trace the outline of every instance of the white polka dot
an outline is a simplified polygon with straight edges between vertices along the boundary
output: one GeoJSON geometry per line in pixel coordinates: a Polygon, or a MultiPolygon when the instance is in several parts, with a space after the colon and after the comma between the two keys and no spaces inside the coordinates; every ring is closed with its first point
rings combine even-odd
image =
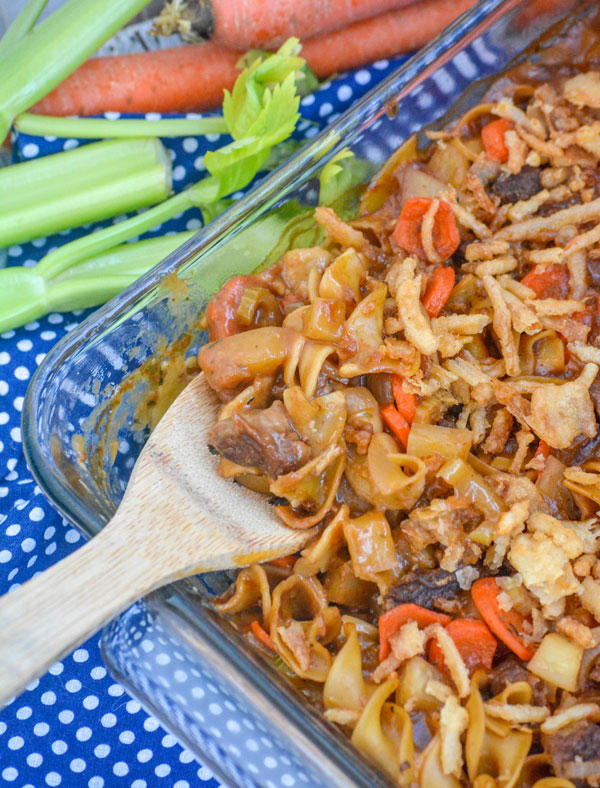
{"type": "Polygon", "coordinates": [[[94,752],[95,756],[99,758],[107,757],[110,752],[110,746],[107,744],[100,744],[95,747],[94,752]]]}
{"type": "Polygon", "coordinates": [[[13,767],[8,767],[3,770],[1,774],[2,778],[8,782],[11,782],[17,779],[18,773],[17,769],[13,767]]]}
{"type": "Polygon", "coordinates": [[[21,545],[21,549],[26,553],[31,552],[35,548],[36,544],[35,540],[29,537],[22,541],[21,545]]]}
{"type": "Polygon", "coordinates": [[[135,739],[135,735],[132,731],[126,730],[119,733],[119,740],[124,744],[131,744],[135,739]]]}
{"type": "Polygon", "coordinates": [[[158,729],[159,723],[157,719],[153,717],[148,717],[143,724],[144,729],[149,732],[152,732],[158,729]]]}
{"type": "Polygon", "coordinates": [[[157,777],[164,777],[168,775],[171,771],[171,767],[167,764],[161,764],[156,767],[154,771],[157,777]]]}
{"type": "Polygon", "coordinates": [[[70,763],[70,769],[74,772],[79,773],[85,770],[86,766],[86,761],[81,758],[74,758],[70,763]]]}
{"type": "Polygon", "coordinates": [[[177,742],[176,738],[171,734],[166,734],[161,741],[162,747],[169,748],[175,746],[177,742]]]}
{"type": "Polygon", "coordinates": [[[28,684],[26,688],[28,691],[32,691],[36,689],[39,685],[39,679],[35,679],[29,684],[28,684]]]}
{"type": "Polygon", "coordinates": [[[186,170],[184,166],[178,165],[173,170],[173,177],[174,181],[180,181],[184,179],[186,174],[186,170]]]}
{"type": "Polygon", "coordinates": [[[113,697],[119,697],[123,695],[124,691],[121,685],[117,684],[112,684],[108,689],[108,693],[113,697]]]}
{"type": "Polygon", "coordinates": [[[46,547],[44,551],[46,555],[51,555],[55,552],[56,548],[57,547],[56,542],[52,542],[46,547]]]}
{"type": "Polygon", "coordinates": [[[343,85],[338,88],[337,96],[340,101],[347,101],[352,97],[353,93],[352,88],[348,85],[343,85]]]}
{"type": "Polygon", "coordinates": [[[74,651],[72,656],[74,661],[78,663],[82,663],[88,660],[89,654],[86,649],[81,648],[74,651]]]}
{"type": "Polygon", "coordinates": [[[213,715],[217,716],[221,714],[222,713],[222,709],[220,705],[216,703],[211,703],[209,706],[209,710],[213,715]]]}
{"type": "Polygon", "coordinates": [[[194,218],[189,220],[186,224],[186,228],[191,231],[199,229],[202,227],[202,223],[198,218],[194,218]]]}
{"type": "Polygon", "coordinates": [[[16,715],[17,719],[21,720],[25,720],[31,717],[32,713],[31,707],[27,706],[23,706],[17,710],[16,715]]]}
{"type": "Polygon", "coordinates": [[[269,756],[264,759],[264,764],[268,769],[276,768],[277,764],[277,762],[274,757],[269,756]]]}
{"type": "Polygon", "coordinates": [[[140,779],[136,779],[131,785],[131,788],[147,788],[147,784],[145,780],[140,779]]]}
{"type": "Polygon", "coordinates": [[[137,758],[141,763],[145,763],[151,759],[153,755],[152,751],[148,748],[144,748],[137,753],[137,758]]]}
{"type": "Polygon", "coordinates": [[[24,739],[20,736],[12,736],[8,741],[8,748],[12,750],[17,750],[23,747],[24,743],[24,739]]]}
{"type": "Polygon", "coordinates": [[[180,753],[179,758],[180,762],[185,763],[190,763],[194,760],[194,756],[192,752],[184,748],[180,753]]]}
{"type": "Polygon", "coordinates": [[[104,113],[104,117],[109,120],[116,120],[120,118],[121,117],[121,113],[116,111],[107,111],[104,113]]]}
{"type": "Polygon", "coordinates": [[[252,752],[254,752],[258,751],[259,747],[258,743],[253,739],[247,739],[246,742],[246,748],[252,752]]]}
{"type": "Polygon", "coordinates": [[[227,723],[227,728],[230,732],[235,733],[239,733],[241,729],[239,723],[233,720],[229,720],[227,723]]]}
{"type": "Polygon", "coordinates": [[[65,741],[61,740],[57,740],[52,743],[51,747],[53,752],[57,755],[62,755],[67,751],[68,747],[65,741]]]}
{"type": "Polygon", "coordinates": [[[210,771],[205,765],[198,770],[197,774],[200,780],[204,781],[208,781],[212,779],[214,774],[210,771]]]}
{"type": "Polygon", "coordinates": [[[91,738],[92,734],[92,730],[87,726],[81,726],[76,732],[76,738],[82,742],[87,741],[91,738]]]}
{"type": "Polygon", "coordinates": [[[43,758],[41,754],[33,752],[29,754],[26,759],[27,763],[30,767],[35,768],[39,767],[43,763],[43,758]]]}
{"type": "Polygon", "coordinates": [[[97,697],[94,695],[87,695],[83,700],[83,708],[89,711],[93,711],[97,707],[99,702],[97,697]]]}
{"type": "Polygon", "coordinates": [[[38,329],[39,327],[39,322],[37,321],[33,321],[25,325],[25,330],[30,331],[34,331],[38,329]]]}
{"type": "Polygon", "coordinates": [[[41,521],[45,515],[43,509],[39,507],[33,507],[29,514],[30,520],[37,522],[41,521]]]}
{"type": "Polygon", "coordinates": [[[127,712],[133,714],[139,712],[141,708],[141,705],[136,701],[132,700],[127,702],[126,707],[127,712]]]}
{"type": "Polygon", "coordinates": [[[80,533],[75,529],[71,528],[65,534],[65,539],[68,543],[72,544],[78,542],[81,537],[80,533]]]}
{"type": "Polygon", "coordinates": [[[189,784],[187,781],[183,780],[178,780],[173,786],[173,788],[190,788],[189,784]]]}
{"type": "Polygon", "coordinates": [[[53,705],[56,701],[56,696],[54,692],[50,691],[45,691],[42,695],[40,699],[44,705],[53,705]]]}
{"type": "Polygon", "coordinates": [[[119,761],[114,764],[113,769],[113,773],[117,776],[124,776],[128,774],[129,768],[127,764],[123,761],[119,761]]]}
{"type": "Polygon", "coordinates": [[[204,157],[202,156],[198,156],[194,161],[194,168],[199,171],[205,171],[206,167],[204,163],[204,157]]]}
{"type": "Polygon", "coordinates": [[[59,662],[56,663],[55,663],[49,668],[49,672],[53,675],[59,675],[64,671],[64,667],[63,663],[59,662]]]}
{"type": "Polygon", "coordinates": [[[68,139],[63,143],[63,148],[65,151],[68,150],[78,147],[79,143],[76,139],[68,139]]]}
{"type": "Polygon", "coordinates": [[[30,375],[29,371],[26,367],[22,366],[17,366],[14,371],[14,376],[19,380],[24,381],[29,379],[30,375]]]}
{"type": "Polygon", "coordinates": [[[289,774],[284,774],[281,778],[281,783],[288,788],[294,785],[295,784],[295,780],[293,776],[289,774]]]}
{"type": "Polygon", "coordinates": [[[47,330],[46,331],[42,331],[40,335],[40,338],[46,341],[51,341],[55,339],[56,339],[56,332],[47,330]]]}
{"type": "MultiPolygon", "coordinates": [[[[3,351],[1,352],[0,353],[0,365],[5,365],[9,363],[10,361],[10,356],[8,352],[4,351],[3,351]]],[[[8,387],[6,387],[7,389],[8,391],[8,387]]]]}
{"type": "Polygon", "coordinates": [[[306,107],[311,105],[314,104],[315,100],[315,96],[313,94],[309,94],[309,95],[304,97],[301,101],[301,105],[306,107]]]}
{"type": "Polygon", "coordinates": [[[186,153],[193,153],[197,150],[199,142],[195,138],[190,137],[183,139],[182,147],[186,153]]]}
{"type": "Polygon", "coordinates": [[[9,550],[3,549],[5,550],[0,550],[0,563],[6,563],[11,560],[12,556],[12,554],[9,550]]]}
{"type": "Polygon", "coordinates": [[[66,682],[65,687],[66,690],[71,693],[75,693],[79,691],[82,686],[81,682],[77,679],[71,679],[66,682]]]}
{"type": "Polygon", "coordinates": [[[88,782],[88,788],[103,788],[105,783],[103,778],[99,776],[93,776],[88,782]]]}
{"type": "Polygon", "coordinates": [[[24,397],[19,396],[14,399],[13,404],[14,408],[19,412],[21,412],[23,407],[24,399],[24,397]]]}
{"type": "Polygon", "coordinates": [[[28,158],[33,158],[39,154],[39,146],[36,144],[31,142],[24,145],[21,150],[24,156],[28,158]]]}
{"type": "MultiPolygon", "coordinates": [[[[38,367],[42,362],[46,356],[46,353],[40,353],[35,356],[35,362],[38,367]]],[[[67,329],[69,328],[68,326],[67,329]]]]}
{"type": "Polygon", "coordinates": [[[64,724],[69,724],[73,721],[74,717],[74,713],[70,710],[62,710],[58,715],[58,719],[64,724]]]}
{"type": "Polygon", "coordinates": [[[106,675],[106,669],[101,666],[97,666],[90,671],[90,675],[92,679],[98,680],[104,678],[106,675]]]}
{"type": "MultiPolygon", "coordinates": [[[[21,443],[22,439],[21,435],[21,431],[19,427],[15,427],[11,429],[10,434],[12,440],[17,443],[21,443]]],[[[9,479],[8,478],[6,479],[10,481],[14,479],[9,479]]]]}
{"type": "Polygon", "coordinates": [[[319,115],[320,117],[324,117],[330,114],[333,110],[333,106],[329,102],[325,102],[320,106],[319,111],[319,115]]]}
{"type": "Polygon", "coordinates": [[[164,653],[161,653],[156,656],[156,663],[163,666],[169,664],[171,660],[168,654],[164,653]]]}
{"type": "Polygon", "coordinates": [[[62,315],[58,313],[51,313],[47,318],[49,323],[54,324],[59,324],[64,322],[64,319],[62,315]]]}
{"type": "Polygon", "coordinates": [[[364,85],[368,84],[371,80],[371,76],[369,72],[365,69],[361,69],[355,73],[354,78],[356,82],[360,85],[364,85]]]}
{"type": "Polygon", "coordinates": [[[112,727],[116,724],[117,720],[116,716],[112,713],[107,713],[102,716],[100,721],[102,726],[108,728],[112,727]]]}
{"type": "Polygon", "coordinates": [[[149,112],[145,114],[145,119],[147,120],[154,121],[162,119],[160,118],[162,117],[160,113],[153,112],[149,112]]]}
{"type": "MultiPolygon", "coordinates": [[[[0,380],[0,396],[4,396],[8,393],[9,389],[7,382],[3,380],[0,380]]],[[[0,352],[0,364],[2,363],[1,358],[2,354],[0,352]]]]}
{"type": "Polygon", "coordinates": [[[17,342],[17,347],[20,351],[24,352],[28,352],[32,349],[33,345],[32,341],[28,339],[24,339],[17,342]]]}
{"type": "Polygon", "coordinates": [[[54,526],[50,526],[44,530],[44,539],[48,540],[54,536],[56,530],[54,526]]]}
{"type": "MultiPolygon", "coordinates": [[[[41,737],[47,735],[49,731],[49,725],[44,722],[39,722],[34,725],[33,729],[33,733],[37,736],[41,737]]],[[[56,698],[52,692],[47,692],[42,695],[42,704],[47,702],[43,700],[45,695],[50,695],[54,696],[52,703],[54,703],[56,698]]],[[[49,703],[45,705],[50,705],[49,703]]]]}
{"type": "Polygon", "coordinates": [[[21,530],[21,526],[17,524],[13,524],[13,525],[8,526],[5,532],[7,536],[14,536],[18,534],[21,530]]]}
{"type": "Polygon", "coordinates": [[[53,788],[61,784],[62,780],[61,776],[56,772],[49,772],[45,778],[47,785],[53,788]]]}

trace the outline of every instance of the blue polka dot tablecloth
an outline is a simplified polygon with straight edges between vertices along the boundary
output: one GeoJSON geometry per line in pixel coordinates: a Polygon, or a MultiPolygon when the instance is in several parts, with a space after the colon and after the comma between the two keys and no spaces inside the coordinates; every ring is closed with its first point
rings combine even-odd
{"type": "MultiPolygon", "coordinates": [[[[24,693],[0,712],[0,788],[40,788],[58,786],[69,788],[155,788],[189,788],[194,785],[215,788],[220,784],[206,768],[133,699],[108,674],[100,657],[97,634],[66,658],[52,666],[47,675],[29,685],[24,693]]],[[[85,313],[53,314],[18,330],[6,332],[0,337],[0,594],[6,593],[75,550],[83,542],[80,533],[54,511],[32,478],[22,452],[20,420],[27,383],[51,346],[79,323],[85,313]]],[[[299,137],[311,137],[400,64],[402,57],[391,61],[381,61],[323,85],[317,93],[302,99],[299,137]]],[[[169,139],[164,141],[173,158],[174,187],[177,192],[204,173],[203,153],[226,142],[216,134],[200,138],[169,139]]],[[[88,227],[7,249],[6,264],[32,266],[51,249],[92,230],[88,227]]],[[[15,160],[43,156],[84,143],[77,141],[22,136],[14,140],[15,160]]],[[[201,217],[194,209],[156,229],[147,237],[201,227],[201,217]]]]}

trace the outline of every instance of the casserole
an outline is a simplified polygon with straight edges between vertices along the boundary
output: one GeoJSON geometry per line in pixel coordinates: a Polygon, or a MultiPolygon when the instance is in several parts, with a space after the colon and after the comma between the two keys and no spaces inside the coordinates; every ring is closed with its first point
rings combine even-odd
{"type": "MultiPolygon", "coordinates": [[[[439,119],[472,84],[472,88],[452,110],[458,114],[466,102],[475,103],[486,85],[475,81],[498,72],[559,18],[583,10],[591,4],[578,1],[548,4],[525,26],[522,14],[532,3],[490,0],[479,5],[324,132],[280,170],[124,294],[93,315],[51,352],[34,378],[24,410],[23,435],[28,458],[37,480],[60,511],[89,535],[101,528],[116,506],[146,432],[145,426],[186,380],[186,358],[194,358],[197,316],[209,296],[232,274],[247,273],[275,253],[283,251],[290,232],[299,232],[303,206],[315,201],[314,179],[321,167],[345,145],[375,165],[382,164],[409,134],[439,119]],[[162,399],[155,398],[158,380],[162,399]]],[[[223,777],[241,785],[263,786],[304,784],[352,786],[387,785],[386,778],[352,750],[346,741],[292,695],[284,680],[265,667],[230,625],[220,619],[204,598],[208,591],[220,591],[230,578],[214,577],[195,578],[154,594],[110,626],[104,636],[104,654],[115,674],[197,753],[220,771],[223,777]]]]}

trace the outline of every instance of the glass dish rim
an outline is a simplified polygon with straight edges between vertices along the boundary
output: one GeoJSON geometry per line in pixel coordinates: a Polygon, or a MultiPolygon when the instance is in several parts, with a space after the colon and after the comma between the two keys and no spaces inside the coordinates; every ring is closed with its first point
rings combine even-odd
{"type": "Polygon", "coordinates": [[[101,333],[108,331],[118,317],[141,299],[167,275],[176,271],[192,258],[241,229],[246,219],[259,208],[277,203],[278,194],[312,169],[319,168],[322,160],[339,142],[361,131],[357,118],[384,114],[387,103],[413,90],[434,70],[440,67],[468,42],[467,37],[475,38],[483,24],[487,27],[523,0],[483,0],[460,16],[437,37],[386,78],[346,111],[333,123],[326,127],[309,143],[284,164],[249,191],[245,196],[118,296],[94,312],[53,347],[35,372],[26,393],[21,420],[23,448],[28,465],[36,482],[56,509],[88,537],[98,532],[105,523],[105,517],[86,508],[47,466],[36,426],[39,396],[53,375],[72,354],[101,333]]]}

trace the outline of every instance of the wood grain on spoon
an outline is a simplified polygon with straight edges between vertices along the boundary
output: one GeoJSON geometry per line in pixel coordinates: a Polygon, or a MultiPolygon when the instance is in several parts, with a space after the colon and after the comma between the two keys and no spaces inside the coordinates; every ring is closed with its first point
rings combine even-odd
{"type": "Polygon", "coordinates": [[[234,485],[217,474],[218,459],[207,452],[207,434],[216,419],[218,402],[201,374],[177,398],[150,437],[137,462],[122,503],[112,520],[99,534],[73,554],[0,599],[0,708],[34,679],[141,596],[169,582],[201,572],[237,567],[290,554],[302,548],[314,534],[314,529],[298,532],[285,527],[262,495],[234,485]]]}

